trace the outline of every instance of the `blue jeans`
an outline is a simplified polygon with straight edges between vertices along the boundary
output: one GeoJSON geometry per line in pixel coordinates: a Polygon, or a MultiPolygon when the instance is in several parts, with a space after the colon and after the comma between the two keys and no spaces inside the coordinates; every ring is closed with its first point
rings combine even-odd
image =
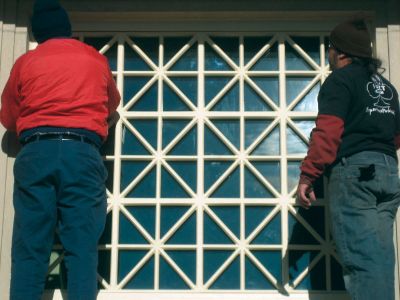
{"type": "Polygon", "coordinates": [[[26,144],[16,158],[14,169],[15,182],[14,187],[14,204],[15,212],[12,247],[12,267],[10,295],[11,300],[36,300],[41,299],[44,287],[56,228],[65,252],[65,263],[67,268],[68,296],[69,300],[89,300],[96,299],[97,291],[97,267],[98,259],[97,244],[105,225],[106,205],[105,181],[107,173],[98,150],[95,146],[80,141],[68,140],[39,140],[26,144]]]}
{"type": "Polygon", "coordinates": [[[394,221],[400,201],[400,187],[397,160],[390,156],[376,152],[364,151],[344,159],[332,168],[329,179],[328,190],[329,204],[331,215],[332,234],[336,244],[337,252],[343,265],[343,274],[346,288],[353,300],[394,300],[395,253],[393,239],[393,227],[394,221]]]}

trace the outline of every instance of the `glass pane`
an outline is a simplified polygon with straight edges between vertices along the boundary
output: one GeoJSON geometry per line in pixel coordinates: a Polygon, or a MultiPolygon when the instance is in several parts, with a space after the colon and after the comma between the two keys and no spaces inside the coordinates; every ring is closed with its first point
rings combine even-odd
{"type": "Polygon", "coordinates": [[[216,43],[218,47],[222,49],[226,55],[232,59],[236,64],[237,65],[239,65],[239,38],[237,37],[219,37],[213,36],[215,37],[211,37],[214,42],[215,43],[216,43]]]}
{"type": "Polygon", "coordinates": [[[102,145],[100,149],[100,152],[102,156],[109,155],[114,155],[115,151],[114,146],[115,148],[115,135],[116,127],[115,125],[110,128],[109,129],[107,138],[102,145]]]}
{"type": "MultiPolygon", "coordinates": [[[[98,51],[99,51],[110,42],[112,38],[110,37],[86,37],[84,40],[85,43],[90,45],[96,49],[98,51]]],[[[115,43],[103,54],[107,57],[109,64],[110,68],[113,72],[117,70],[117,52],[118,52],[116,43],[115,43]]]]}
{"type": "Polygon", "coordinates": [[[211,218],[206,212],[204,215],[204,244],[215,244],[220,245],[233,244],[233,242],[223,230],[216,222],[213,218],[211,218]]]}
{"type": "Polygon", "coordinates": [[[145,61],[129,44],[125,44],[124,47],[125,51],[124,62],[124,70],[129,71],[151,71],[152,69],[145,61]]]}
{"type": "Polygon", "coordinates": [[[107,170],[108,175],[106,181],[106,187],[109,192],[113,193],[114,181],[114,161],[112,160],[108,161],[104,161],[104,164],[107,170]]]}
{"type": "MultiPolygon", "coordinates": [[[[100,276],[104,279],[105,279],[107,283],[110,283],[111,275],[111,251],[109,250],[99,250],[98,255],[98,260],[99,262],[97,271],[100,276]]],[[[98,283],[98,288],[101,289],[105,289],[102,284],[98,283]]]]}
{"type": "MultiPolygon", "coordinates": [[[[123,289],[154,289],[154,257],[151,257],[137,273],[133,277],[124,287],[123,289]]],[[[119,251],[118,274],[118,281],[121,281],[137,264],[146,254],[146,251],[140,251],[123,250],[119,251]]]]}
{"type": "Polygon", "coordinates": [[[109,37],[85,37],[83,42],[93,47],[98,51],[99,51],[111,41],[112,37],[111,36],[109,37]]]}
{"type": "Polygon", "coordinates": [[[188,124],[190,120],[184,120],[168,119],[164,119],[163,122],[162,132],[163,144],[163,148],[165,148],[188,124]]]}
{"type": "Polygon", "coordinates": [[[281,267],[282,261],[282,253],[279,251],[269,251],[253,250],[252,253],[257,259],[277,280],[280,285],[282,282],[282,265],[281,267]]]}
{"type": "Polygon", "coordinates": [[[168,151],[168,155],[188,155],[192,156],[197,154],[197,128],[195,125],[173,148],[169,153],[168,151]]]}
{"type": "Polygon", "coordinates": [[[287,139],[287,152],[289,155],[294,154],[306,154],[308,149],[308,147],[306,143],[289,127],[287,127],[287,133],[286,131],[287,139]]]}
{"type": "Polygon", "coordinates": [[[168,84],[164,83],[163,94],[164,111],[189,111],[190,109],[181,97],[175,92],[173,88],[168,85],[168,84]]]}
{"type": "Polygon", "coordinates": [[[121,179],[120,186],[121,190],[125,189],[142,171],[149,163],[149,161],[126,161],[122,160],[121,163],[121,179]]]}
{"type": "MultiPolygon", "coordinates": [[[[197,71],[197,61],[198,57],[197,52],[197,43],[194,43],[188,50],[183,53],[173,65],[169,70],[176,71],[197,71]]],[[[187,37],[166,37],[164,40],[164,56],[165,54],[164,64],[167,64],[171,58],[179,52],[191,39],[187,37]]]]}
{"type": "Polygon", "coordinates": [[[343,291],[345,290],[345,286],[343,278],[343,271],[342,267],[336,259],[332,256],[330,256],[331,266],[331,280],[332,290],[336,290],[343,291]]]}
{"type": "Polygon", "coordinates": [[[245,83],[244,84],[244,99],[245,111],[272,111],[271,107],[267,103],[249,84],[245,83]]]}
{"type": "Polygon", "coordinates": [[[207,282],[212,276],[229,257],[233,252],[228,250],[206,250],[204,251],[203,270],[204,270],[203,275],[203,282],[207,282]]]}
{"type": "Polygon", "coordinates": [[[292,40],[297,44],[298,44],[319,66],[321,61],[320,56],[320,38],[318,37],[297,37],[291,36],[292,40]]]}
{"type": "Polygon", "coordinates": [[[258,227],[269,214],[272,211],[273,207],[271,206],[249,206],[251,205],[245,207],[245,234],[246,238],[258,227]]]}
{"type": "Polygon", "coordinates": [[[184,198],[189,197],[189,195],[178,182],[165,168],[162,168],[161,177],[161,197],[166,198],[184,198]]]}
{"type": "Polygon", "coordinates": [[[137,119],[133,120],[128,120],[131,124],[149,144],[154,148],[152,149],[157,149],[157,133],[158,123],[157,119],[137,119]]]}
{"type": "MultiPolygon", "coordinates": [[[[314,78],[300,77],[287,77],[286,80],[286,93],[287,105],[291,104],[296,97],[305,89],[308,84],[310,84],[313,79],[314,78]]],[[[308,96],[307,94],[305,98],[310,97],[314,96],[312,95],[308,96]]]]}
{"type": "MultiPolygon", "coordinates": [[[[156,83],[153,83],[153,85],[147,89],[147,91],[138,99],[130,110],[133,111],[157,111],[158,88],[156,83]]],[[[144,86],[148,83],[151,78],[149,77],[130,77],[124,76],[123,104],[126,105],[144,86]]]]}
{"type": "Polygon", "coordinates": [[[175,225],[188,210],[190,206],[162,206],[161,209],[161,216],[160,220],[161,232],[161,237],[162,237],[175,225]]]}
{"type": "Polygon", "coordinates": [[[329,65],[329,38],[327,37],[324,38],[325,52],[325,64],[328,65],[329,65]]]}
{"type": "Polygon", "coordinates": [[[128,193],[126,197],[129,198],[154,198],[155,196],[156,173],[156,168],[154,167],[149,171],[139,183],[138,182],[134,188],[128,193]]]}
{"type": "Polygon", "coordinates": [[[122,244],[148,244],[148,242],[144,237],[140,231],[136,227],[123,213],[120,213],[119,224],[119,243],[122,244]]]}
{"type": "MultiPolygon", "coordinates": [[[[296,288],[296,290],[326,290],[326,274],[325,259],[320,259],[318,263],[310,270],[308,275],[304,278],[296,288]]],[[[315,257],[319,252],[311,251],[308,252],[304,251],[289,251],[289,263],[290,267],[289,269],[290,283],[299,275],[296,269],[300,270],[300,268],[296,266],[300,264],[302,272],[304,270],[303,266],[307,266],[315,257]],[[295,263],[293,266],[293,261],[295,263]]]]}
{"type": "Polygon", "coordinates": [[[240,196],[240,186],[239,182],[240,178],[240,173],[239,168],[237,168],[232,172],[227,176],[227,177],[219,186],[213,193],[211,196],[213,198],[239,198],[240,196]]]}
{"type": "Polygon", "coordinates": [[[126,155],[150,155],[150,153],[133,133],[132,131],[125,126],[123,126],[121,144],[122,148],[121,150],[121,154],[126,155]]]}
{"type": "Polygon", "coordinates": [[[245,168],[245,197],[248,198],[271,198],[274,196],[273,195],[263,183],[247,168],[245,168]]]}
{"type": "Polygon", "coordinates": [[[189,289],[189,287],[176,271],[173,268],[165,259],[165,258],[161,256],[160,259],[160,289],[176,290],[189,289]]]}
{"type": "Polygon", "coordinates": [[[325,211],[324,207],[318,206],[314,206],[307,210],[303,208],[296,207],[297,214],[295,215],[300,216],[324,239],[325,237],[325,211]]]}
{"type": "MultiPolygon", "coordinates": [[[[142,180],[135,185],[132,190],[128,193],[127,197],[151,198],[155,196],[155,192],[156,174],[154,166],[142,179],[142,180]]],[[[143,170],[147,166],[149,162],[135,161],[121,161],[121,191],[125,189],[143,170]]]]}
{"type": "Polygon", "coordinates": [[[274,290],[275,288],[267,278],[259,269],[250,259],[246,257],[245,262],[245,283],[246,289],[253,290],[261,290],[259,289],[268,290],[274,290]]]}
{"type": "Polygon", "coordinates": [[[313,112],[317,112],[318,110],[318,96],[320,88],[320,83],[318,83],[305,95],[295,107],[293,110],[296,111],[313,112]]]}
{"type": "Polygon", "coordinates": [[[293,121],[296,126],[308,139],[311,137],[311,133],[313,129],[315,126],[315,121],[305,121],[301,120],[303,121],[293,121]]]}
{"type": "Polygon", "coordinates": [[[252,245],[255,244],[265,245],[266,244],[281,244],[281,215],[282,214],[278,213],[273,218],[261,231],[255,238],[251,243],[252,245]]]}
{"type": "Polygon", "coordinates": [[[262,132],[266,130],[267,128],[272,122],[271,120],[259,119],[246,119],[245,122],[245,147],[247,148],[260,136],[262,132]]]}
{"type": "Polygon", "coordinates": [[[232,153],[229,149],[220,139],[213,131],[206,126],[205,129],[205,135],[204,140],[205,138],[205,144],[204,146],[206,155],[232,155],[232,153]]]}
{"type": "Polygon", "coordinates": [[[217,76],[219,77],[213,76],[206,76],[205,79],[205,96],[206,106],[212,100],[213,100],[218,93],[232,80],[232,77],[225,77],[217,76]]]}
{"type": "MultiPolygon", "coordinates": [[[[197,77],[169,77],[182,93],[195,105],[197,105],[197,77]]],[[[178,111],[189,110],[189,108],[171,87],[164,82],[164,92],[163,96],[164,108],[165,111],[178,111]]]]}
{"type": "Polygon", "coordinates": [[[205,161],[204,164],[204,183],[205,191],[206,191],[221,177],[230,166],[233,162],[234,161],[205,161]]]}
{"type": "Polygon", "coordinates": [[[252,66],[251,71],[277,71],[279,68],[279,61],[278,46],[276,42],[275,44],[270,47],[256,63],[252,66]]]}
{"type": "Polygon", "coordinates": [[[312,70],[312,68],[308,63],[295,49],[291,47],[289,43],[285,43],[286,54],[285,57],[286,69],[289,70],[312,70]]]}
{"type": "Polygon", "coordinates": [[[251,78],[258,87],[276,104],[279,105],[279,78],[277,77],[253,77],[251,78]]]}
{"type": "Polygon", "coordinates": [[[288,192],[290,192],[297,186],[300,174],[300,166],[301,162],[297,162],[289,161],[287,163],[287,172],[288,180],[287,178],[288,184],[287,189],[288,187],[288,192]]]}
{"type": "Polygon", "coordinates": [[[103,232],[100,238],[99,243],[101,245],[111,244],[112,228],[112,213],[107,213],[105,227],[103,232]]]}
{"type": "Polygon", "coordinates": [[[156,214],[155,207],[153,206],[125,206],[125,207],[129,212],[141,225],[147,232],[150,235],[154,238],[155,236],[156,214]]]}
{"type": "Polygon", "coordinates": [[[281,187],[280,164],[280,162],[279,161],[275,162],[252,161],[251,163],[275,189],[280,193],[281,187]]]}
{"type": "Polygon", "coordinates": [[[195,193],[197,186],[197,162],[195,161],[168,161],[168,163],[174,170],[185,182],[195,193]]]}
{"type": "Polygon", "coordinates": [[[234,86],[227,91],[212,109],[214,111],[239,111],[240,109],[239,103],[240,99],[239,85],[237,82],[234,86]]]}
{"type": "Polygon", "coordinates": [[[131,37],[132,41],[153,61],[157,66],[159,62],[159,38],[157,37],[131,37]]]}
{"type": "Polygon", "coordinates": [[[194,251],[178,250],[172,250],[170,251],[166,251],[167,253],[170,257],[179,267],[191,281],[195,283],[196,281],[196,252],[194,251]]]}
{"type": "Polygon", "coordinates": [[[240,237],[240,207],[238,206],[231,206],[227,205],[225,206],[209,206],[212,210],[227,227],[238,237],[240,237]]]}
{"type": "Polygon", "coordinates": [[[259,144],[251,154],[252,155],[279,155],[280,153],[280,129],[278,124],[271,132],[270,132],[264,140],[259,143],[259,144]]]}
{"type": "Polygon", "coordinates": [[[225,119],[217,120],[219,119],[216,119],[212,120],[213,124],[217,127],[219,131],[221,131],[228,140],[238,149],[240,148],[240,120],[238,119],[225,119]]]}
{"type": "Polygon", "coordinates": [[[196,215],[194,212],[177,230],[167,242],[167,244],[180,245],[192,245],[196,244],[197,239],[196,236],[196,215]]]}
{"type": "Polygon", "coordinates": [[[304,226],[301,222],[290,213],[289,214],[288,218],[289,238],[289,244],[300,245],[318,245],[319,243],[315,238],[304,226]]]}
{"type": "Polygon", "coordinates": [[[205,70],[218,71],[229,71],[233,69],[228,65],[228,64],[211,46],[207,44],[205,44],[205,70]]]}
{"type": "Polygon", "coordinates": [[[270,36],[247,36],[249,37],[244,37],[243,42],[244,40],[244,61],[246,65],[263,47],[269,43],[272,37],[270,36]]]}
{"type": "Polygon", "coordinates": [[[223,290],[228,289],[240,289],[240,261],[238,257],[234,259],[234,260],[225,270],[211,286],[210,289],[212,290],[219,289],[223,290]]]}

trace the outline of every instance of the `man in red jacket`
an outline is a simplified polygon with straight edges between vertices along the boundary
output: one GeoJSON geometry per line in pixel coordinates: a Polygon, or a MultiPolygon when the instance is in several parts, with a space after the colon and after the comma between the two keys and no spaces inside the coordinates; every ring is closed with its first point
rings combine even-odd
{"type": "Polygon", "coordinates": [[[393,239],[393,224],[400,201],[400,184],[398,174],[396,149],[400,147],[400,120],[398,95],[392,84],[378,73],[380,62],[372,57],[371,41],[364,20],[358,17],[338,25],[330,34],[329,61],[333,72],[326,80],[321,88],[318,99],[319,112],[311,139],[308,153],[302,164],[297,196],[301,205],[308,209],[316,199],[312,187],[315,180],[326,172],[329,179],[327,192],[331,217],[332,234],[336,244],[337,251],[343,265],[345,286],[353,299],[372,300],[394,300],[394,269],[395,259],[393,239]]]}
{"type": "Polygon", "coordinates": [[[0,117],[1,122],[8,130],[16,132],[23,147],[16,159],[14,167],[15,182],[14,187],[14,201],[15,215],[13,232],[12,255],[11,300],[40,299],[43,292],[54,235],[56,228],[65,252],[69,299],[91,300],[97,297],[97,244],[105,225],[106,205],[105,181],[107,174],[98,148],[107,137],[108,131],[107,120],[116,113],[120,97],[108,65],[107,59],[90,46],[71,38],[71,28],[68,16],[56,0],[37,0],[34,5],[32,24],[33,35],[39,44],[37,48],[24,54],[16,61],[2,95],[0,117]]]}

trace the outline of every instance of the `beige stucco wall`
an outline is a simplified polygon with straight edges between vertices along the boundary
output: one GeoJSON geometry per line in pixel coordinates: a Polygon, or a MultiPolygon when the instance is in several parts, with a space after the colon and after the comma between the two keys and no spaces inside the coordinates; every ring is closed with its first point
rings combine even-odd
{"type": "MultiPolygon", "coordinates": [[[[91,0],[70,0],[61,2],[71,13],[74,30],[96,30],[96,28],[106,28],[111,31],[117,29],[128,30],[134,26],[138,31],[142,28],[178,28],[181,24],[207,22],[207,29],[221,30],[232,28],[245,18],[249,19],[247,25],[251,28],[253,23],[272,23],[278,19],[283,19],[289,29],[302,18],[303,26],[315,26],[317,20],[322,21],[320,30],[330,29],[333,23],[354,12],[361,10],[371,12],[374,16],[374,24],[377,28],[376,33],[377,55],[383,59],[386,70],[385,74],[400,92],[400,2],[396,0],[365,0],[361,1],[336,0],[315,2],[310,0],[288,0],[278,1],[266,0],[262,1],[256,0],[239,1],[231,0],[198,0],[194,1],[174,0],[167,1],[161,0],[152,0],[142,1],[136,0],[128,1],[116,0],[112,1],[106,0],[97,1],[91,0]],[[99,27],[104,21],[108,24],[99,27]],[[228,7],[230,12],[225,12],[228,7]]],[[[2,149],[0,153],[0,299],[7,299],[10,274],[10,251],[13,213],[12,204],[12,185],[13,179],[12,168],[17,147],[15,140],[12,136],[6,136],[4,128],[0,127],[0,138],[2,142],[2,149]]],[[[32,0],[0,0],[0,91],[2,91],[14,60],[27,50],[28,40],[27,26],[32,0]]],[[[397,241],[400,241],[400,215],[396,227],[397,241]]],[[[396,276],[400,276],[400,268],[398,267],[396,276]]],[[[396,299],[400,299],[398,290],[396,299]]],[[[400,249],[397,255],[400,259],[400,249]]]]}
{"type": "MultiPolygon", "coordinates": [[[[0,136],[2,147],[2,151],[0,151],[0,298],[5,299],[8,297],[8,290],[10,270],[10,249],[13,216],[12,201],[13,178],[12,171],[12,167],[16,151],[18,151],[18,144],[16,143],[15,136],[10,135],[5,132],[4,128],[0,126],[0,136]]],[[[0,88],[2,91],[10,71],[16,58],[26,52],[27,48],[27,31],[26,27],[18,27],[17,15],[18,1],[12,0],[2,0],[0,3],[0,88]]]]}

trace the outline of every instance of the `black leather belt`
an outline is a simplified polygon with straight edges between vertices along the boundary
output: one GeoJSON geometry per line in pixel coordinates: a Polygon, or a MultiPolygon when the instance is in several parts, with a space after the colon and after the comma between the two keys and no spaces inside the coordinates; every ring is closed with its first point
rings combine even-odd
{"type": "Polygon", "coordinates": [[[82,135],[74,133],[66,132],[68,133],[37,133],[27,137],[22,141],[21,142],[22,145],[25,145],[31,142],[42,140],[55,140],[66,141],[71,140],[84,142],[92,145],[98,148],[99,146],[94,142],[90,139],[84,135],[82,135]]]}

